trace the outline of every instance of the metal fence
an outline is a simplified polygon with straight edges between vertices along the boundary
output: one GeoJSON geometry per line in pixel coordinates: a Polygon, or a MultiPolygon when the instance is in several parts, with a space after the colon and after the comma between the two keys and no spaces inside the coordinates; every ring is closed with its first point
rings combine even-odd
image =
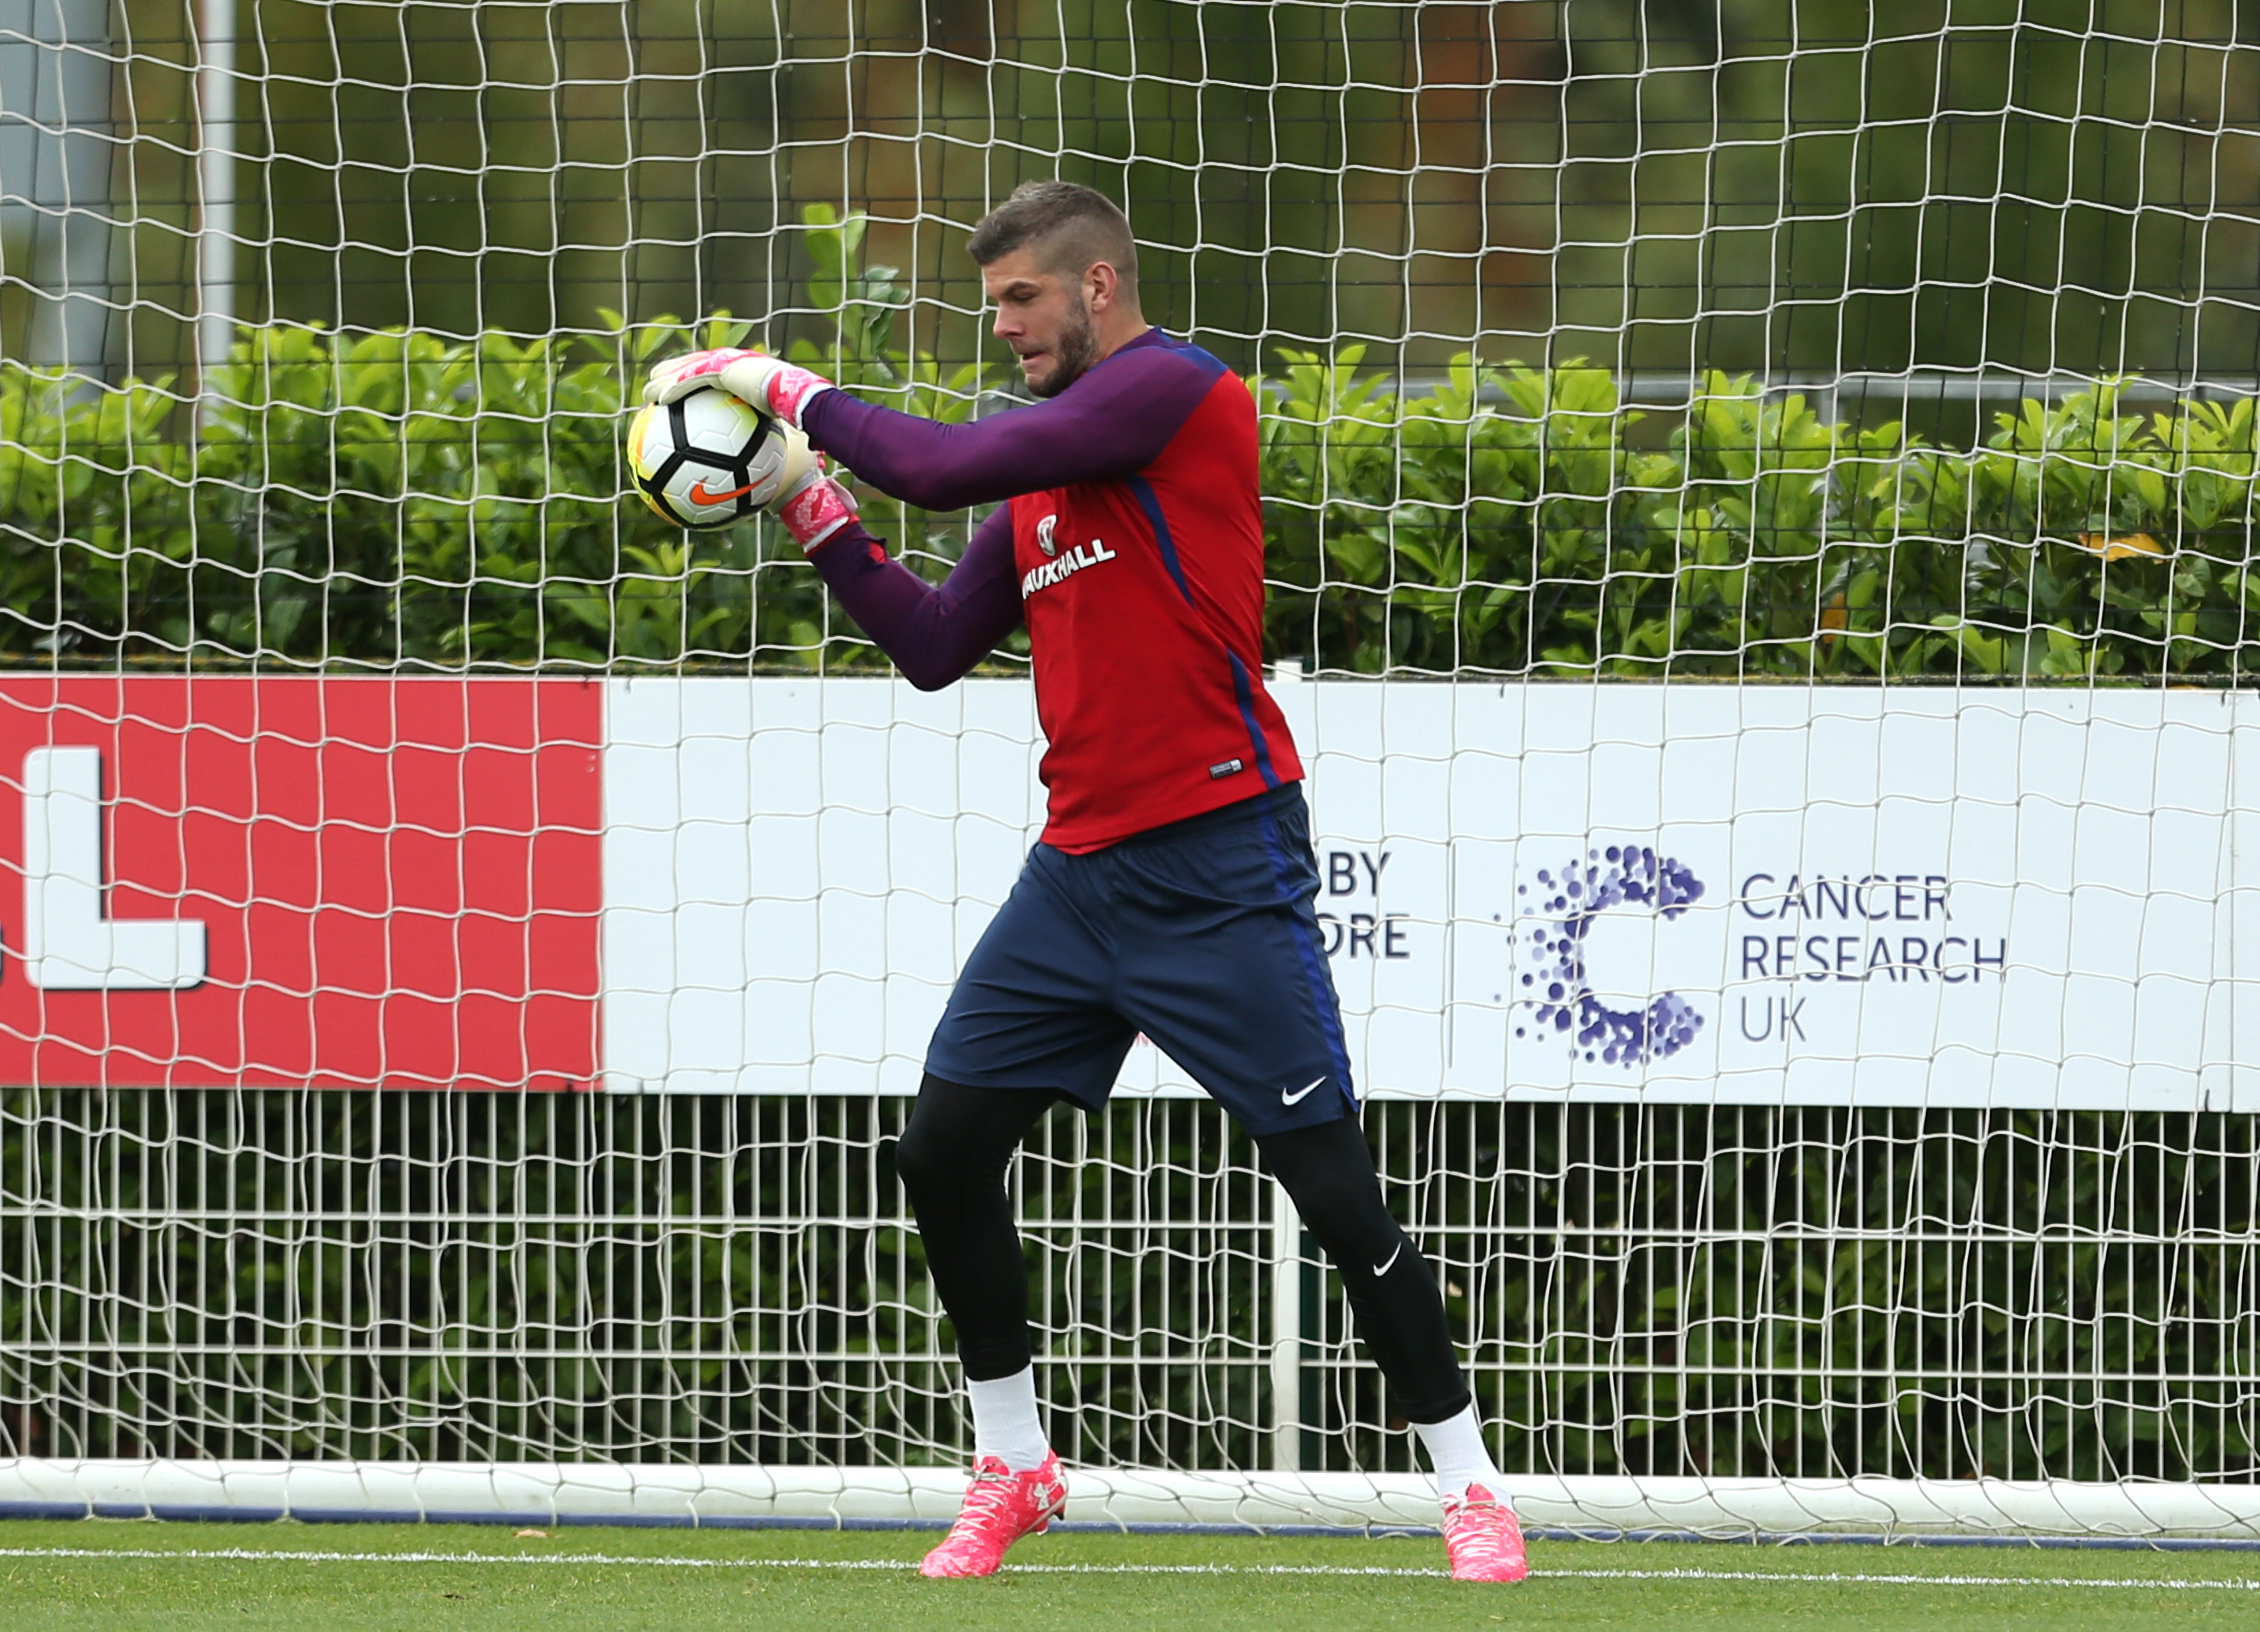
{"type": "MultiPolygon", "coordinates": [[[[342,1092],[9,1090],[0,1102],[0,1455],[919,1465],[959,1460],[966,1446],[949,1344],[890,1159],[904,1100],[342,1092]]],[[[2260,1476],[2260,1145],[2251,1116],[1509,1104],[1374,1104],[1365,1117],[1395,1207],[1437,1267],[1503,1467],[1531,1473],[2249,1480],[2260,1476]]],[[[1040,1125],[1016,1171],[1055,1442],[1075,1460],[1168,1469],[1408,1469],[1415,1456],[1376,1376],[1353,1349],[1337,1284],[1280,1206],[1247,1137],[1205,1101],[1125,1100],[1097,1119],[1061,1109],[1040,1125]]]]}

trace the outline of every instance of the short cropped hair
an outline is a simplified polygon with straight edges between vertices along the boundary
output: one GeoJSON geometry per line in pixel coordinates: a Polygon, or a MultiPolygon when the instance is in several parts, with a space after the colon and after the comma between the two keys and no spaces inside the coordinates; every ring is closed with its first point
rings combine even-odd
{"type": "Polygon", "coordinates": [[[1001,204],[978,222],[966,248],[982,267],[1023,248],[1032,248],[1046,271],[1076,279],[1093,264],[1103,260],[1114,268],[1126,289],[1135,291],[1138,273],[1136,248],[1127,219],[1112,201],[1090,187],[1054,179],[1023,183],[1001,204]]]}

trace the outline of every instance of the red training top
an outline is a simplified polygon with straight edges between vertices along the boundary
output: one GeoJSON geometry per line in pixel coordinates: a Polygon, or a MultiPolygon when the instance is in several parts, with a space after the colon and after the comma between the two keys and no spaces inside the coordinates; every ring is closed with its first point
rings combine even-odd
{"type": "Polygon", "coordinates": [[[1281,712],[1262,684],[1263,545],[1254,403],[1244,383],[1204,350],[1148,330],[1051,399],[962,426],[941,425],[825,391],[804,416],[811,440],[886,493],[933,510],[1010,498],[981,528],[947,581],[935,587],[892,560],[860,526],[841,530],[813,558],[850,613],[922,690],[956,681],[1024,619],[1028,628],[1040,719],[1049,743],[1040,772],[1050,794],[1044,842],[1080,854],[1302,778],[1302,768],[1281,712]]]}

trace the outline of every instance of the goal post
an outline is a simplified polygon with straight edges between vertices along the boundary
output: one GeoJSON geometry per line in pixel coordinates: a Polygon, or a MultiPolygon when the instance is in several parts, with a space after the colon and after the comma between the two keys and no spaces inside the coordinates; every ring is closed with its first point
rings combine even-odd
{"type": "MultiPolygon", "coordinates": [[[[653,357],[752,335],[871,398],[955,421],[1011,410],[963,237],[1017,181],[1059,173],[1119,196],[1138,234],[1147,314],[1249,377],[1262,413],[1270,683],[1310,764],[1323,929],[1388,1199],[1438,1273],[1493,1451],[1527,1520],[1547,1532],[2260,1541],[2260,908],[2255,524],[2260,262],[2248,0],[2176,8],[1735,3],[1038,0],[333,5],[0,3],[0,1511],[725,1524],[941,1521],[969,1444],[951,1345],[890,1160],[933,1020],[1043,819],[1024,640],[940,695],[904,685],[768,524],[684,535],[634,501],[618,437],[653,357]]],[[[1046,1118],[1011,1173],[1032,1274],[1040,1389],[1080,1523],[1385,1528],[1433,1524],[1434,1496],[1330,1274],[1246,1136],[1143,1043],[1105,1114],[1046,1118]]],[[[978,518],[914,512],[865,490],[865,517],[924,573],[943,571],[978,518]]]]}

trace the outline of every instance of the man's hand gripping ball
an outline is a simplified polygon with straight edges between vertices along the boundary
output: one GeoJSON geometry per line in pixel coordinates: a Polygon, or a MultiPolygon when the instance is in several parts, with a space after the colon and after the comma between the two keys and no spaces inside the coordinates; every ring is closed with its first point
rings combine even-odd
{"type": "Polygon", "coordinates": [[[805,407],[817,394],[835,387],[811,371],[756,350],[725,348],[692,353],[657,364],[651,371],[643,395],[650,405],[670,402],[704,386],[715,386],[760,408],[798,430],[805,407]]]}
{"type": "Polygon", "coordinates": [[[691,353],[653,366],[643,394],[646,404],[660,405],[712,386],[767,411],[788,426],[786,461],[776,494],[764,503],[808,554],[857,517],[855,498],[825,471],[823,457],[810,448],[800,428],[802,411],[817,394],[835,387],[811,371],[751,349],[725,348],[691,353]]]}

